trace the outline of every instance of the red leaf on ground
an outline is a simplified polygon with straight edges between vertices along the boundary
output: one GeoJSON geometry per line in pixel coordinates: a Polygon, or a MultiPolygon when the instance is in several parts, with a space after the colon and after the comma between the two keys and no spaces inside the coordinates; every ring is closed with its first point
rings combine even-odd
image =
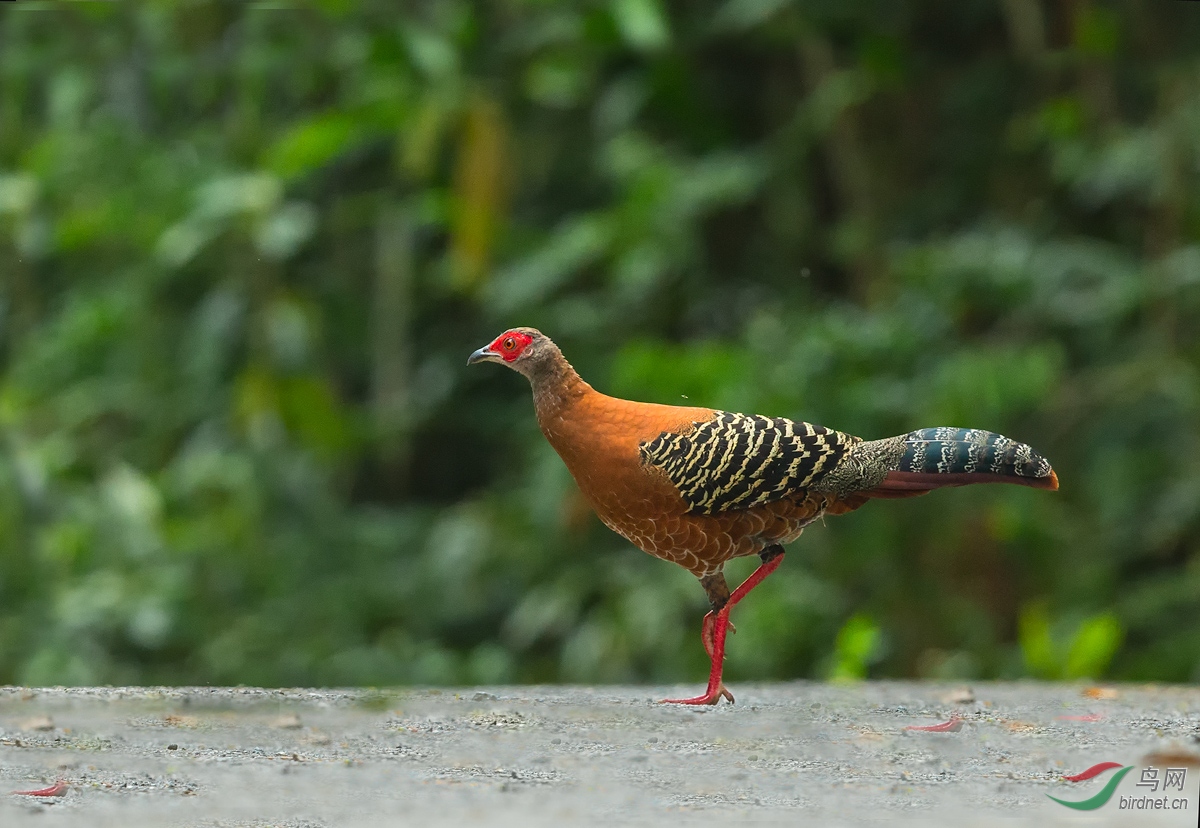
{"type": "Polygon", "coordinates": [[[31,796],[38,797],[55,797],[65,795],[69,788],[69,786],[65,781],[59,780],[52,786],[42,789],[12,792],[13,795],[31,796]]]}
{"type": "Polygon", "coordinates": [[[1058,720],[1069,721],[1092,722],[1096,722],[1100,721],[1104,718],[1103,714],[1097,713],[1092,714],[1082,715],[1063,715],[1056,717],[1058,720]]]}
{"type": "Polygon", "coordinates": [[[926,732],[958,732],[962,726],[962,720],[957,717],[953,717],[946,722],[935,725],[923,726],[910,725],[904,729],[908,730],[926,732]]]}

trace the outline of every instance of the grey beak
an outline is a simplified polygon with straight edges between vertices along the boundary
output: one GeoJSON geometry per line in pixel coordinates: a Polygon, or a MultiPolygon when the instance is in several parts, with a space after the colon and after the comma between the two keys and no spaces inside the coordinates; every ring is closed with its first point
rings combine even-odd
{"type": "Polygon", "coordinates": [[[467,366],[486,361],[497,362],[502,361],[500,355],[488,349],[491,346],[485,346],[471,353],[467,361],[467,366]]]}

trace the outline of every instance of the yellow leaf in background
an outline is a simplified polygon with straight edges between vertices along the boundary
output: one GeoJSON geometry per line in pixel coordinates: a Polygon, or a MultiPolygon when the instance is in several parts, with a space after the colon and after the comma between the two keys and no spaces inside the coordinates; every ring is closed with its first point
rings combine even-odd
{"type": "Polygon", "coordinates": [[[496,231],[504,208],[508,186],[508,171],[507,128],[500,108],[493,100],[478,94],[470,103],[464,119],[460,146],[456,162],[454,185],[455,207],[452,223],[452,251],[456,282],[463,290],[472,291],[483,282],[489,264],[496,231]]]}

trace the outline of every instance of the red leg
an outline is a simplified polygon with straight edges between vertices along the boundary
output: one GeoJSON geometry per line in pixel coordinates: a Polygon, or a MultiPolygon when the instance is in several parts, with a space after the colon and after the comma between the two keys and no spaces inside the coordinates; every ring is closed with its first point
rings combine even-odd
{"type": "MultiPolygon", "coordinates": [[[[714,626],[716,618],[716,612],[711,611],[704,616],[702,631],[702,640],[707,654],[711,659],[714,647],[714,626]]],[[[736,633],[736,629],[732,622],[727,622],[728,633],[736,633]]]]}
{"type": "Polygon", "coordinates": [[[763,562],[729,597],[728,601],[717,612],[706,614],[702,628],[702,639],[711,660],[710,675],[706,692],[701,696],[685,699],[665,699],[661,702],[692,705],[714,705],[723,697],[734,703],[734,697],[723,685],[722,678],[725,644],[727,633],[733,627],[729,622],[729,615],[732,608],[779,566],[783,557],[782,548],[763,562]]]}

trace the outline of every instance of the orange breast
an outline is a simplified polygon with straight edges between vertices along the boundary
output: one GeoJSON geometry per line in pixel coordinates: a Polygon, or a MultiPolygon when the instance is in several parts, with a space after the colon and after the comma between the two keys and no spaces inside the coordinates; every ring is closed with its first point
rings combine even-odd
{"type": "Polygon", "coordinates": [[[716,571],[730,558],[755,554],[771,544],[789,542],[833,504],[831,495],[815,494],[747,509],[707,515],[687,514],[687,503],[663,473],[642,463],[638,446],[666,431],[678,431],[716,416],[710,409],[638,403],[614,398],[590,390],[571,405],[538,421],[547,439],[563,459],[580,488],[603,522],[647,553],[678,563],[699,576],[716,571]]]}

